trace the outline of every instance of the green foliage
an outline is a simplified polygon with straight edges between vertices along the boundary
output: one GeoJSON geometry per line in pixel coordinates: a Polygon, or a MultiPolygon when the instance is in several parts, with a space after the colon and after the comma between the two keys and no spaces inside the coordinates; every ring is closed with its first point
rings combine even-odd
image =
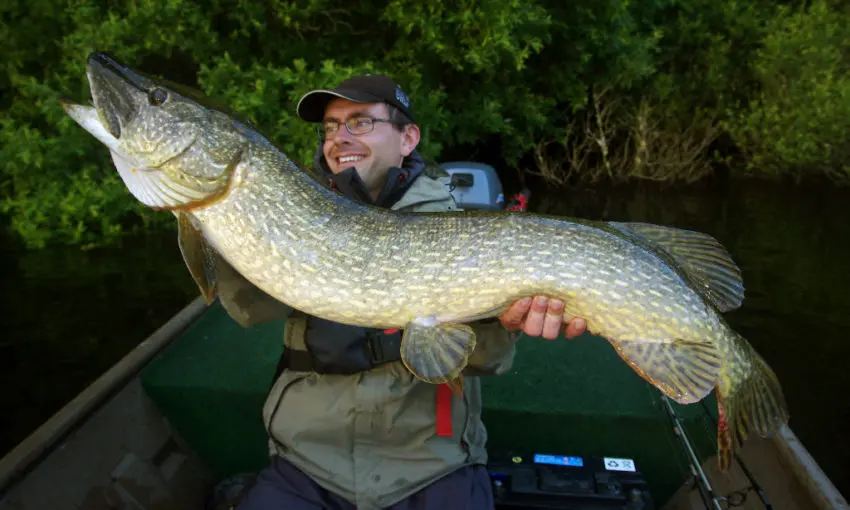
{"type": "Polygon", "coordinates": [[[84,57],[93,50],[108,48],[117,58],[132,61],[156,55],[165,57],[181,51],[203,58],[205,49],[216,42],[204,11],[190,3],[149,1],[128,4],[119,15],[96,2],[79,0],[62,9],[47,1],[5,3],[0,30],[0,52],[6,57],[2,62],[2,107],[5,111],[0,126],[0,211],[8,215],[11,226],[30,247],[42,247],[51,242],[89,246],[107,242],[124,231],[167,221],[167,213],[154,214],[131,199],[113,170],[107,154],[98,143],[67,118],[58,103],[61,96],[88,98],[84,57]]]}
{"type": "Polygon", "coordinates": [[[763,46],[758,52],[753,64],[754,73],[761,87],[750,103],[732,115],[726,127],[747,157],[747,167],[750,171],[767,172],[777,175],[789,174],[799,180],[810,174],[822,174],[834,179],[850,181],[850,90],[850,26],[846,12],[830,7],[825,1],[815,1],[806,10],[783,7],[769,25],[763,46]]]}
{"type": "Polygon", "coordinates": [[[657,54],[658,72],[653,79],[652,94],[679,115],[699,107],[712,110],[731,101],[745,97],[752,92],[749,85],[752,80],[749,63],[760,43],[766,21],[773,15],[776,2],[765,0],[742,1],[736,0],[691,0],[678,2],[675,7],[661,11],[653,23],[661,33],[657,54]]]}
{"type": "Polygon", "coordinates": [[[74,0],[64,8],[43,0],[11,0],[0,6],[0,110],[0,212],[30,247],[60,243],[93,246],[135,231],[174,224],[170,214],[153,212],[136,203],[118,179],[105,149],[66,117],[59,105],[60,96],[86,101],[85,58],[90,51],[106,51],[132,67],[198,88],[246,119],[304,166],[311,167],[317,141],[314,129],[294,116],[295,103],[308,89],[333,86],[351,75],[367,72],[391,74],[410,94],[423,137],[419,149],[426,158],[437,159],[447,150],[486,144],[500,149],[486,158],[526,169],[535,160],[550,180],[610,178],[691,179],[706,174],[709,144],[724,125],[756,165],[823,171],[848,162],[839,141],[848,119],[845,80],[847,31],[836,11],[815,11],[804,19],[784,8],[774,20],[775,5],[767,0],[654,0],[636,3],[621,0],[531,1],[508,0],[415,2],[408,0],[341,4],[325,0],[243,2],[168,0],[118,1],[74,0]],[[586,166],[570,168],[554,163],[577,146],[584,147],[586,166]],[[611,103],[591,102],[604,90],[611,103]],[[610,130],[599,136],[601,112],[610,130]],[[828,153],[828,165],[815,159],[828,153]]]}

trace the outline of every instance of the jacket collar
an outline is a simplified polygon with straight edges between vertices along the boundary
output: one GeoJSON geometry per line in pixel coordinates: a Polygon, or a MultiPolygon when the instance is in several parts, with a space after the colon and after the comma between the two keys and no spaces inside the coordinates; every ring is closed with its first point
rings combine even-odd
{"type": "Polygon", "coordinates": [[[373,200],[354,167],[348,168],[338,174],[334,174],[329,169],[320,144],[314,156],[314,167],[319,169],[322,176],[330,187],[353,199],[365,203],[385,207],[390,207],[400,199],[421,174],[425,166],[424,160],[415,150],[403,160],[402,167],[392,167],[388,170],[386,182],[377,199],[373,200]]]}

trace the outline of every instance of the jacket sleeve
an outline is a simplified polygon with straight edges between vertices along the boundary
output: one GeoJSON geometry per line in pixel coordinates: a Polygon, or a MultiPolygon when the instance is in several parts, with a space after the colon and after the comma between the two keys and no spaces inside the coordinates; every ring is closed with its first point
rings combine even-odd
{"type": "Polygon", "coordinates": [[[476,347],[469,359],[463,374],[467,376],[500,375],[507,372],[512,366],[516,350],[516,342],[520,336],[520,332],[509,332],[497,320],[483,321],[471,324],[476,334],[476,347]]]}
{"type": "Polygon", "coordinates": [[[293,309],[269,295],[251,283],[219,256],[216,256],[216,283],[219,300],[231,318],[245,328],[272,321],[287,318],[293,309]]]}

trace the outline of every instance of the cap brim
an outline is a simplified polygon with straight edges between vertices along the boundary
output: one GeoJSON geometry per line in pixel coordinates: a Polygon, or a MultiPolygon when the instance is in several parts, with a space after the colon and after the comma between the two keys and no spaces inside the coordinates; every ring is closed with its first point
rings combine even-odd
{"type": "Polygon", "coordinates": [[[309,92],[300,99],[296,107],[297,115],[302,119],[308,122],[320,122],[324,120],[325,110],[329,102],[335,98],[342,98],[350,101],[359,103],[384,102],[384,100],[370,94],[358,91],[340,89],[336,90],[325,90],[321,89],[309,92]]]}

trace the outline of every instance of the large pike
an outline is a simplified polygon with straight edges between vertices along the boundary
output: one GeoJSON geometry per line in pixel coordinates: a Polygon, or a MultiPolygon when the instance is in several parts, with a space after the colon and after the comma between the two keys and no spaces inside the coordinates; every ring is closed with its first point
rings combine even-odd
{"type": "Polygon", "coordinates": [[[530,214],[473,212],[401,213],[358,203],[324,187],[253,129],[158,81],[128,69],[101,53],[88,58],[88,74],[94,107],[65,103],[68,114],[110,149],[115,166],[132,195],[151,208],[173,211],[178,218],[180,246],[189,269],[208,301],[216,296],[214,259],[230,266],[260,289],[289,306],[329,320],[368,327],[404,329],[401,358],[413,375],[428,382],[457,382],[476,341],[468,322],[497,315],[518,298],[542,294],[565,300],[567,315],[585,317],[589,332],[607,338],[622,358],[642,377],[680,404],[695,403],[717,389],[720,421],[718,429],[719,465],[726,470],[732,453],[751,430],[768,437],[789,419],[781,389],[773,371],[745,340],[727,325],[720,313],[739,307],[744,297],[739,269],[716,239],[701,233],[641,223],[595,222],[530,214]]]}

